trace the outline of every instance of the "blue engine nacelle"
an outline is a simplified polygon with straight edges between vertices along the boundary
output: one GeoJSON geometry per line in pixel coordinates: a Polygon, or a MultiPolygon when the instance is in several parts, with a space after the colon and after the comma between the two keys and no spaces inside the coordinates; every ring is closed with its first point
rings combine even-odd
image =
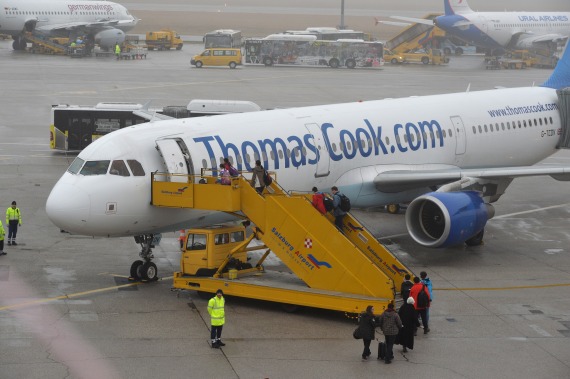
{"type": "Polygon", "coordinates": [[[475,236],[483,230],[486,222],[494,216],[494,209],[492,205],[486,204],[478,193],[474,191],[465,191],[461,192],[434,192],[423,195],[413,200],[409,205],[406,211],[406,222],[409,233],[416,242],[427,247],[443,247],[456,245],[462,243],[475,236]]]}
{"type": "Polygon", "coordinates": [[[114,28],[110,28],[99,32],[94,36],[95,43],[99,45],[102,49],[113,49],[117,43],[122,44],[125,39],[125,34],[122,30],[114,28]]]}

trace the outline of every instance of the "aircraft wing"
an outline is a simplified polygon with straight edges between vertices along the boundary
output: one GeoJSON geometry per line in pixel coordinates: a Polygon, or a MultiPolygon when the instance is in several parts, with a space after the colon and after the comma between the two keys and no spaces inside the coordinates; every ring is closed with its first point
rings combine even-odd
{"type": "Polygon", "coordinates": [[[494,168],[483,168],[469,169],[451,168],[436,170],[400,170],[386,171],[381,173],[375,177],[374,182],[376,189],[382,192],[391,193],[418,188],[438,186],[460,181],[464,179],[470,179],[486,181],[498,181],[511,180],[518,177],[535,176],[550,176],[557,180],[570,181],[570,167],[540,165],[539,166],[506,167],[494,168]]]}
{"type": "Polygon", "coordinates": [[[539,35],[532,37],[527,37],[524,39],[534,43],[554,42],[558,42],[564,40],[569,37],[564,35],[558,34],[547,34],[543,35],[539,35]]]}
{"type": "Polygon", "coordinates": [[[139,110],[134,110],[132,113],[137,116],[141,117],[150,121],[163,120],[173,119],[175,117],[172,117],[155,112],[150,111],[147,109],[141,109],[139,110]]]}
{"type": "Polygon", "coordinates": [[[401,16],[390,16],[390,18],[398,20],[405,21],[411,23],[416,23],[428,25],[433,26],[434,24],[433,20],[418,18],[407,17],[401,16]]]}
{"type": "Polygon", "coordinates": [[[80,21],[67,23],[57,24],[51,24],[37,27],[36,30],[50,33],[56,31],[70,30],[82,28],[87,29],[102,29],[106,27],[110,27],[115,26],[119,24],[119,20],[100,20],[102,21],[90,22],[82,22],[80,21]]]}

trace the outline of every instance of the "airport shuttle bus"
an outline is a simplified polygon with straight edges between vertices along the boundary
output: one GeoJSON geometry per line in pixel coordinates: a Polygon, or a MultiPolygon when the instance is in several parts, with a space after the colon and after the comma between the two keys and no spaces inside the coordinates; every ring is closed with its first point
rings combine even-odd
{"type": "Polygon", "coordinates": [[[133,111],[144,107],[140,104],[128,103],[99,103],[94,106],[66,105],[53,105],[51,113],[50,138],[50,147],[53,149],[67,151],[67,150],[78,151],[83,149],[93,141],[101,136],[113,131],[129,126],[146,122],[148,121],[144,118],[133,114],[133,111]]]}
{"type": "Polygon", "coordinates": [[[379,42],[368,42],[358,39],[343,39],[335,41],[318,40],[315,35],[280,34],[274,34],[263,38],[249,38],[245,40],[245,64],[263,64],[268,67],[277,64],[325,66],[333,68],[344,67],[350,68],[361,67],[378,67],[383,65],[383,44],[379,42]]]}
{"type": "Polygon", "coordinates": [[[221,29],[206,33],[203,38],[205,48],[241,48],[242,44],[242,38],[241,31],[234,30],[228,29],[221,29]]]}

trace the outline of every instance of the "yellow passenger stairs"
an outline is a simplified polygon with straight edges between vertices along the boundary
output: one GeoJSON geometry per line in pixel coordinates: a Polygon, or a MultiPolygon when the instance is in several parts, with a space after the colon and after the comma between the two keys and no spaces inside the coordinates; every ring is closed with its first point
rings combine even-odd
{"type": "MultiPolygon", "coordinates": [[[[386,42],[385,47],[395,53],[402,53],[419,48],[424,47],[425,41],[435,37],[445,37],[445,32],[437,27],[418,23],[416,23],[407,27],[401,32],[386,42]]],[[[432,20],[441,14],[429,14],[424,17],[424,19],[432,20]]]]}
{"type": "Polygon", "coordinates": [[[351,312],[361,312],[369,305],[374,305],[380,310],[393,301],[406,273],[413,274],[382,245],[350,214],[345,217],[344,233],[338,232],[331,214],[323,215],[315,209],[305,194],[288,194],[275,181],[260,195],[244,176],[232,178],[231,185],[216,184],[216,177],[206,176],[190,176],[155,172],[152,177],[152,193],[151,204],[156,206],[217,211],[243,215],[256,225],[258,237],[305,285],[292,287],[295,280],[286,280],[287,285],[283,286],[271,281],[255,283],[237,280],[230,280],[222,276],[206,277],[190,277],[176,272],[174,287],[214,293],[217,287],[232,295],[351,312]]]}

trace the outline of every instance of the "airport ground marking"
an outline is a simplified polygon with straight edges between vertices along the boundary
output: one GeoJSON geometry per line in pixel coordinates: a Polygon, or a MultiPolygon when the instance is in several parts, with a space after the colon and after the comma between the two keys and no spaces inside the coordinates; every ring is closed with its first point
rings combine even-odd
{"type": "MultiPolygon", "coordinates": [[[[60,296],[42,299],[38,299],[22,303],[3,306],[0,307],[0,312],[9,310],[22,308],[35,305],[48,303],[61,300],[65,300],[89,295],[106,292],[123,288],[147,284],[147,282],[136,281],[131,283],[91,290],[75,293],[62,295],[60,296]]],[[[173,278],[173,275],[168,277],[162,277],[158,280],[168,280],[173,278]]],[[[119,277],[123,277],[125,276],[113,275],[119,277]]]]}
{"type": "Polygon", "coordinates": [[[557,287],[570,287],[570,283],[553,283],[555,284],[535,285],[518,286],[498,287],[484,287],[478,288],[474,287],[462,288],[434,288],[434,290],[441,291],[496,291],[509,290],[532,289],[552,288],[557,287]]]}

